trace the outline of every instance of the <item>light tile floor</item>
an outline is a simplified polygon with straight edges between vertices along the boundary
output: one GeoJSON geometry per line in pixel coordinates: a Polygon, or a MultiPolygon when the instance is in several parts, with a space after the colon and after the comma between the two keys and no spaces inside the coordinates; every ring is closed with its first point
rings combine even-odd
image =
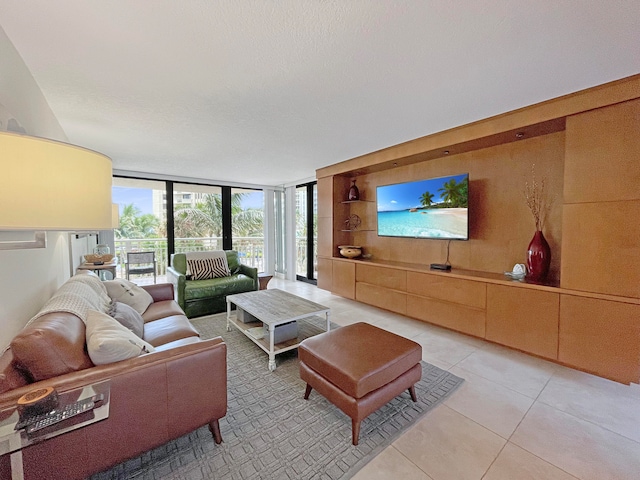
{"type": "Polygon", "coordinates": [[[626,386],[564,367],[477,339],[333,295],[312,285],[273,278],[268,288],[279,288],[330,307],[332,321],[341,325],[365,321],[416,341],[423,346],[423,359],[465,379],[465,383],[440,405],[431,411],[353,477],[357,480],[385,479],[422,480],[529,480],[606,480],[640,479],[640,385],[626,386]]]}

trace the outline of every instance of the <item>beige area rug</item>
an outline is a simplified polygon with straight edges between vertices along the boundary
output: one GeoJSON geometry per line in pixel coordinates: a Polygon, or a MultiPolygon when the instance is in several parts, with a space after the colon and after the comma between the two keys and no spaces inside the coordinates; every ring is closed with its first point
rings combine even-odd
{"type": "Polygon", "coordinates": [[[227,333],[225,313],[191,320],[204,338],[222,336],[228,346],[228,413],[220,422],[223,443],[216,446],[207,427],[203,427],[189,434],[93,477],[97,479],[187,479],[191,480],[214,479],[244,480],[253,479],[285,480],[314,479],[349,479],[409,427],[457,388],[463,380],[435,366],[422,362],[423,372],[421,380],[415,387],[419,402],[412,402],[407,391],[362,422],[359,445],[354,447],[351,442],[351,419],[314,391],[307,402],[303,398],[306,384],[299,378],[297,354],[295,350],[276,357],[277,370],[268,372],[266,354],[236,329],[227,333]]]}

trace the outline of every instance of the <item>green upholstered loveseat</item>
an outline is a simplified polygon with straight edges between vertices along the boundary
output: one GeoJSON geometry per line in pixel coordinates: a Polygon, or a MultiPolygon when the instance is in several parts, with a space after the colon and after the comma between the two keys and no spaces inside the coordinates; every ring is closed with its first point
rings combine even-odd
{"type": "Polygon", "coordinates": [[[190,318],[222,312],[226,310],[226,296],[228,295],[258,290],[259,286],[257,269],[240,263],[237,251],[225,251],[231,276],[201,280],[195,280],[187,279],[187,262],[185,253],[178,253],[171,255],[171,266],[167,268],[167,279],[173,284],[177,302],[185,312],[186,316],[190,318]]]}

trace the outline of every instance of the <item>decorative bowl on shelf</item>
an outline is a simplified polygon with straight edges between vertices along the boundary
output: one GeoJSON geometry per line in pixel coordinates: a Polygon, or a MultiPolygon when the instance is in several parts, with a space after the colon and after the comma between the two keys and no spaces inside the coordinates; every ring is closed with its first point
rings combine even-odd
{"type": "Polygon", "coordinates": [[[88,255],[84,255],[85,261],[88,263],[94,263],[92,264],[101,263],[108,263],[112,261],[115,255],[111,254],[86,254],[88,255]]]}
{"type": "Polygon", "coordinates": [[[338,246],[341,255],[347,258],[355,258],[361,255],[362,253],[362,246],[344,245],[342,246],[338,246]]]}

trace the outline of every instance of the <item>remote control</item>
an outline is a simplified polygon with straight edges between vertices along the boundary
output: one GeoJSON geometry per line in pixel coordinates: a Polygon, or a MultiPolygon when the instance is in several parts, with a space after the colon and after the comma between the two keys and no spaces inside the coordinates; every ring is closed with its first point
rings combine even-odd
{"type": "Polygon", "coordinates": [[[29,434],[90,410],[94,408],[100,404],[104,398],[103,394],[98,394],[93,396],[67,405],[61,408],[53,410],[50,412],[23,419],[18,422],[15,427],[16,430],[26,427],[26,432],[29,434]]]}

